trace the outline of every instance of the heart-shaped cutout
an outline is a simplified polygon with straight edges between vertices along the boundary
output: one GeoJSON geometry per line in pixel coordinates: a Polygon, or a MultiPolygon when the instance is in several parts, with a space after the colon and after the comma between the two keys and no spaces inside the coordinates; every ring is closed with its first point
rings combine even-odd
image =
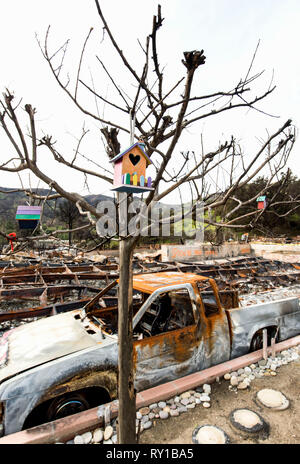
{"type": "Polygon", "coordinates": [[[140,155],[135,155],[132,153],[130,153],[129,156],[129,158],[131,162],[134,166],[138,164],[140,160],[140,155]]]}

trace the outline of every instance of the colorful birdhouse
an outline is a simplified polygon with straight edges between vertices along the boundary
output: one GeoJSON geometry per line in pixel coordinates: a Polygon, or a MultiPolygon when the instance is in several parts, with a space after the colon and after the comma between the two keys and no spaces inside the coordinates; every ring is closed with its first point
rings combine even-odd
{"type": "Polygon", "coordinates": [[[114,181],[112,190],[115,191],[133,193],[144,193],[142,192],[153,190],[152,185],[152,179],[146,175],[146,169],[152,162],[144,150],[145,146],[142,142],[137,142],[126,150],[113,158],[110,162],[114,163],[114,181]]]}
{"type": "Polygon", "coordinates": [[[266,198],[265,196],[261,196],[257,198],[257,206],[259,210],[261,210],[265,209],[267,205],[266,198]]]}
{"type": "Polygon", "coordinates": [[[38,206],[18,206],[16,214],[16,220],[18,221],[20,230],[21,229],[33,229],[37,226],[41,216],[42,207],[38,206]]]}

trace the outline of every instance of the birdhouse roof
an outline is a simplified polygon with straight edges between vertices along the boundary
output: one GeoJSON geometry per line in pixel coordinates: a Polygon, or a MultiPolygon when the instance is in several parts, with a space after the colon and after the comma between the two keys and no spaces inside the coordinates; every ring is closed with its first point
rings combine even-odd
{"type": "Polygon", "coordinates": [[[111,163],[115,163],[117,161],[130,151],[135,147],[139,148],[139,149],[141,153],[145,158],[147,162],[147,164],[153,164],[151,160],[145,152],[143,148],[144,145],[138,142],[137,142],[128,148],[123,152],[117,155],[112,159],[110,161],[111,163]]]}
{"type": "Polygon", "coordinates": [[[257,202],[261,202],[265,201],[266,197],[267,196],[261,196],[257,198],[257,202]]]}

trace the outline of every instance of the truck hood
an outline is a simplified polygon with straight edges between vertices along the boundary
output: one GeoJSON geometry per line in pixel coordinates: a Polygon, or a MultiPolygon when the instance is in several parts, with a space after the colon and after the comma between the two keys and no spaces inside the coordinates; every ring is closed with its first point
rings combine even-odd
{"type": "Polygon", "coordinates": [[[23,325],[7,332],[0,339],[0,382],[16,374],[66,355],[88,348],[98,345],[104,345],[110,343],[115,340],[102,339],[100,328],[98,336],[90,335],[86,330],[80,319],[74,319],[81,312],[77,311],[72,311],[67,313],[56,315],[23,325]]]}

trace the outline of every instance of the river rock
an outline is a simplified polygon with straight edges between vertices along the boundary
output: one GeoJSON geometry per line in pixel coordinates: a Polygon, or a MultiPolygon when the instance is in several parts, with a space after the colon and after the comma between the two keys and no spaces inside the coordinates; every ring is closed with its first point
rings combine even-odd
{"type": "Polygon", "coordinates": [[[244,369],[245,374],[250,374],[252,371],[253,370],[249,367],[247,365],[244,369]]]}
{"type": "Polygon", "coordinates": [[[84,440],[82,436],[80,435],[76,435],[74,438],[74,444],[84,444],[84,440]]]}
{"type": "Polygon", "coordinates": [[[176,409],[173,410],[172,408],[170,411],[170,416],[172,417],[179,416],[179,411],[176,409]]]}
{"type": "Polygon", "coordinates": [[[98,428],[93,431],[93,442],[96,443],[100,443],[103,439],[103,435],[104,435],[102,430],[98,428]]]}
{"type": "Polygon", "coordinates": [[[230,380],[231,376],[230,373],[226,373],[224,376],[225,381],[226,380],[230,380]]]}
{"type": "Polygon", "coordinates": [[[88,444],[91,443],[92,439],[92,437],[93,437],[91,432],[87,431],[89,432],[84,433],[81,435],[83,439],[84,443],[84,444],[88,444]]]}
{"type": "Polygon", "coordinates": [[[166,402],[162,401],[160,402],[158,402],[158,407],[162,409],[167,406],[166,402]]]}
{"type": "Polygon", "coordinates": [[[246,382],[245,380],[240,383],[239,384],[237,387],[239,390],[243,390],[248,388],[249,385],[248,382],[246,382]]]}
{"type": "Polygon", "coordinates": [[[189,403],[189,398],[184,398],[182,399],[181,399],[180,403],[185,406],[187,406],[189,403]]]}
{"type": "Polygon", "coordinates": [[[139,410],[139,411],[144,417],[144,415],[148,415],[150,411],[150,408],[148,407],[144,407],[139,410]]]}
{"type": "Polygon", "coordinates": [[[189,403],[187,406],[188,409],[192,409],[195,408],[196,404],[194,403],[189,403]]]}
{"type": "Polygon", "coordinates": [[[179,413],[183,413],[188,411],[187,407],[182,405],[183,406],[178,407],[178,411],[179,413]]]}
{"type": "Polygon", "coordinates": [[[109,425],[109,426],[106,427],[104,433],[104,440],[106,441],[110,439],[112,437],[113,433],[113,427],[109,425]]]}
{"type": "Polygon", "coordinates": [[[167,411],[161,410],[159,414],[160,418],[163,419],[167,419],[169,417],[169,413],[167,411]]]}
{"type": "Polygon", "coordinates": [[[209,402],[204,402],[203,405],[204,408],[210,408],[210,406],[211,406],[209,402]]]}
{"type": "Polygon", "coordinates": [[[205,384],[204,383],[203,388],[204,393],[209,395],[211,392],[211,386],[209,384],[205,384]]]}
{"type": "Polygon", "coordinates": [[[152,410],[158,407],[157,403],[154,403],[150,405],[149,408],[151,410],[152,410]]]}
{"type": "Polygon", "coordinates": [[[150,429],[152,426],[152,422],[153,421],[149,420],[143,424],[144,431],[145,430],[150,429]]]}
{"type": "Polygon", "coordinates": [[[180,395],[181,399],[185,399],[190,398],[191,395],[190,392],[185,392],[180,395]]]}
{"type": "Polygon", "coordinates": [[[232,386],[237,386],[239,382],[238,381],[237,377],[235,376],[231,376],[230,383],[232,386]]]}

